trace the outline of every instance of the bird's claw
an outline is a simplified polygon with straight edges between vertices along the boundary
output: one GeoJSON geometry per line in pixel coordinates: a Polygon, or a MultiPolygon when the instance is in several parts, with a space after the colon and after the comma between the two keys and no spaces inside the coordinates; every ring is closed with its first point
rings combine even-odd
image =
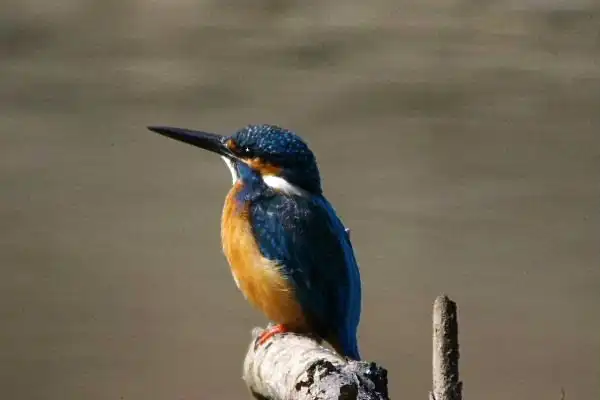
{"type": "Polygon", "coordinates": [[[278,334],[285,333],[289,331],[284,325],[280,324],[269,327],[260,334],[255,343],[255,349],[262,345],[267,341],[274,336],[278,334]]]}

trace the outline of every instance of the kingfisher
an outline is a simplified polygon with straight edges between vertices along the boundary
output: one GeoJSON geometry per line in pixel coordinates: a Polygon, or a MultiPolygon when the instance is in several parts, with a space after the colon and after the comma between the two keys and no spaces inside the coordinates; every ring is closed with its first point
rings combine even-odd
{"type": "Polygon", "coordinates": [[[225,199],[221,221],[222,248],[237,286],[248,301],[266,315],[273,325],[262,333],[257,340],[257,345],[263,344],[274,335],[287,332],[306,334],[329,343],[340,355],[351,359],[360,360],[357,332],[361,313],[361,278],[349,234],[329,201],[324,197],[316,157],[302,138],[292,131],[273,125],[247,125],[230,136],[176,127],[150,126],[151,131],[220,155],[231,172],[233,184],[225,199]]]}

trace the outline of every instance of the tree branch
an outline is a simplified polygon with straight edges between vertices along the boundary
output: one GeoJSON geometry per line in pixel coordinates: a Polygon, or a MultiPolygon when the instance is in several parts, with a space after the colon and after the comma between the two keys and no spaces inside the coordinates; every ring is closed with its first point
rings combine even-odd
{"type": "Polygon", "coordinates": [[[273,400],[304,400],[329,399],[350,400],[354,399],[367,400],[388,400],[387,371],[374,363],[366,362],[347,361],[334,352],[322,346],[309,337],[290,333],[276,335],[260,346],[255,346],[256,340],[263,330],[257,327],[253,332],[253,338],[244,362],[243,378],[255,398],[273,400]]]}
{"type": "Polygon", "coordinates": [[[458,333],[457,308],[456,303],[451,300],[446,296],[438,296],[435,301],[433,315],[433,390],[430,394],[430,400],[462,400],[462,383],[459,379],[459,370],[458,366],[459,356],[458,333]]]}

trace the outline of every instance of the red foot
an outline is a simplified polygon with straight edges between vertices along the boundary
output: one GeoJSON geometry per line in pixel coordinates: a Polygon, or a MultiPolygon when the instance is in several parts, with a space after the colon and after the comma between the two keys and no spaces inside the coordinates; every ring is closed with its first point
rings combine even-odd
{"type": "Polygon", "coordinates": [[[289,332],[289,331],[284,325],[280,324],[278,324],[264,331],[257,339],[255,347],[257,347],[263,344],[269,339],[274,336],[278,334],[289,332]]]}

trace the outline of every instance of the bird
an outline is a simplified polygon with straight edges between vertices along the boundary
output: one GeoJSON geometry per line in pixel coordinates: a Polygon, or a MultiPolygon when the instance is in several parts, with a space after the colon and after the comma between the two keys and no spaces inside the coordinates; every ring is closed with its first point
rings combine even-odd
{"type": "Polygon", "coordinates": [[[232,186],[225,198],[221,219],[222,250],[230,266],[235,283],[247,300],[262,312],[273,324],[258,337],[257,344],[262,344],[275,335],[288,332],[310,335],[321,342],[326,341],[340,355],[349,359],[360,360],[357,332],[361,313],[361,279],[358,265],[348,231],[323,193],[320,174],[315,155],[301,137],[294,132],[276,125],[260,124],[245,126],[229,136],[189,129],[163,126],[148,126],[148,130],[220,155],[231,173],[232,186]]]}

